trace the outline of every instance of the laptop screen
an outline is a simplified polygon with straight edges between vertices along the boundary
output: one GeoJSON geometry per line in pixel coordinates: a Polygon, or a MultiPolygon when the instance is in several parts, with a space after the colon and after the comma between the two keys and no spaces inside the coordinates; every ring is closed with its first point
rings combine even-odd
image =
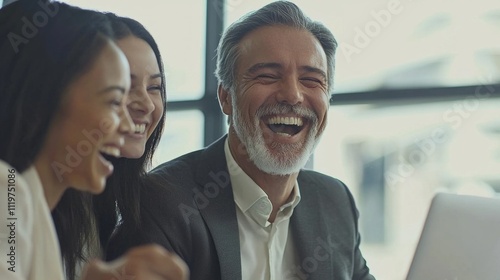
{"type": "Polygon", "coordinates": [[[451,194],[439,193],[433,199],[408,275],[406,280],[500,280],[500,199],[451,194]]]}

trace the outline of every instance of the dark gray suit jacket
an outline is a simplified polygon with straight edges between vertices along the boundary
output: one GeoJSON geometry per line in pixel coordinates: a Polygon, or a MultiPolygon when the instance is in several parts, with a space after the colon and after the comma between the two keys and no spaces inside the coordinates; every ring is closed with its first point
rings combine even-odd
{"type": "MultiPolygon", "coordinates": [[[[163,164],[151,172],[141,192],[141,230],[132,232],[126,228],[126,223],[117,229],[107,248],[107,259],[114,259],[131,247],[152,242],[161,244],[168,249],[175,252],[186,261],[190,269],[191,279],[214,279],[234,280],[241,279],[241,265],[238,225],[232,189],[224,152],[224,137],[205,149],[188,154],[163,164]]],[[[289,273],[289,279],[341,280],[354,279],[364,280],[373,279],[359,249],[360,238],[357,225],[358,215],[352,196],[346,186],[338,180],[312,171],[300,171],[298,179],[302,199],[295,209],[291,218],[290,225],[299,260],[294,270],[289,273]]]]}

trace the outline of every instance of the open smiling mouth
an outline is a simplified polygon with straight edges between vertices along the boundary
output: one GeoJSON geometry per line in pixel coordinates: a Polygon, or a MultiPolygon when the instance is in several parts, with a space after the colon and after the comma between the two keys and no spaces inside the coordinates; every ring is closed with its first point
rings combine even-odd
{"type": "Polygon", "coordinates": [[[99,149],[99,155],[98,157],[105,169],[106,177],[112,174],[114,167],[112,163],[112,160],[120,157],[121,156],[120,149],[118,146],[104,146],[99,149]]]}
{"type": "Polygon", "coordinates": [[[142,134],[144,133],[146,128],[146,124],[135,124],[134,129],[134,133],[137,134],[142,134]]]}
{"type": "Polygon", "coordinates": [[[102,156],[109,158],[116,158],[120,157],[120,149],[116,147],[104,146],[105,147],[101,147],[101,148],[99,151],[102,156]]]}
{"type": "Polygon", "coordinates": [[[298,117],[282,117],[276,116],[268,119],[267,124],[270,130],[277,134],[290,137],[295,135],[302,131],[303,127],[303,122],[302,118],[298,117]]]}
{"type": "Polygon", "coordinates": [[[119,158],[121,155],[120,149],[117,147],[104,146],[99,149],[100,156],[102,157],[101,160],[104,164],[108,166],[111,165],[112,167],[112,160],[119,158]]]}

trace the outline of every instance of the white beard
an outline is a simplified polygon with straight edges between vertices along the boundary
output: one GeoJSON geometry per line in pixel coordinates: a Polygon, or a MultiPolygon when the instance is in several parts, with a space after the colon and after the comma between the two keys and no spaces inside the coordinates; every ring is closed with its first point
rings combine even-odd
{"type": "Polygon", "coordinates": [[[307,108],[282,104],[260,107],[257,112],[253,121],[245,121],[242,114],[238,108],[236,98],[232,98],[232,104],[233,110],[232,125],[236,133],[242,144],[244,144],[250,160],[254,163],[256,167],[267,174],[276,175],[288,175],[298,173],[302,167],[304,167],[319,141],[320,135],[318,132],[318,118],[312,110],[307,108]],[[311,123],[311,127],[304,142],[289,144],[283,144],[270,141],[271,148],[267,146],[261,129],[259,123],[262,116],[284,114],[292,112],[307,119],[311,123]]]}

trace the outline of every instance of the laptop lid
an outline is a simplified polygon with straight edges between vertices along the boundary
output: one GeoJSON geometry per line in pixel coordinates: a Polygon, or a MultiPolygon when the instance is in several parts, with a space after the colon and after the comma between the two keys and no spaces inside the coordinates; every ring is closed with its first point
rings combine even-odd
{"type": "Polygon", "coordinates": [[[500,280],[500,199],[442,193],[437,193],[433,199],[426,220],[408,275],[406,280],[500,280]]]}

